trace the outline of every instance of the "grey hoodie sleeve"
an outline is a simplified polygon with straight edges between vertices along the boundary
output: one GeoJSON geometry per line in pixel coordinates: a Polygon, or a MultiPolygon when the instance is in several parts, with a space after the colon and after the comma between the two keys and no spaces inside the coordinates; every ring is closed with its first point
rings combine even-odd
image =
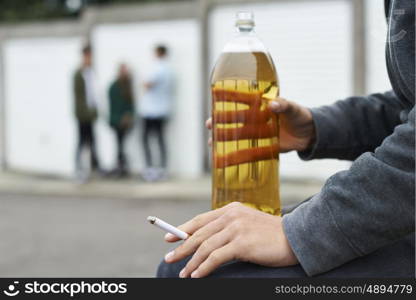
{"type": "MultiPolygon", "coordinates": [[[[349,170],[340,172],[332,176],[326,183],[319,194],[298,207],[292,212],[283,217],[283,224],[286,235],[293,250],[304,270],[310,276],[330,270],[357,257],[365,255],[392,242],[401,238],[414,231],[415,203],[415,108],[413,107],[406,122],[396,126],[394,130],[373,153],[367,152],[358,157],[352,164],[349,170]]],[[[354,144],[351,148],[351,158],[356,151],[354,144]]],[[[341,136],[336,141],[344,141],[341,136]]]]}
{"type": "Polygon", "coordinates": [[[363,153],[369,151],[374,151],[375,148],[380,145],[384,138],[390,135],[393,131],[395,126],[401,123],[400,117],[400,113],[404,108],[401,103],[397,98],[393,91],[390,92],[373,94],[366,97],[351,97],[328,106],[324,106],[311,109],[316,130],[317,136],[317,140],[312,149],[297,154],[304,160],[308,160],[318,158],[335,158],[340,159],[353,160],[363,153]]]}

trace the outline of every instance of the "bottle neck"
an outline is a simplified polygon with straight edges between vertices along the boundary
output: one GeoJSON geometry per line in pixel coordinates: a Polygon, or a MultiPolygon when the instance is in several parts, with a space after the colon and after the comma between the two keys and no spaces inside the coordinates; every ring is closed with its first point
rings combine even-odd
{"type": "Polygon", "coordinates": [[[254,35],[255,33],[254,26],[242,25],[236,27],[237,33],[241,35],[254,35]]]}

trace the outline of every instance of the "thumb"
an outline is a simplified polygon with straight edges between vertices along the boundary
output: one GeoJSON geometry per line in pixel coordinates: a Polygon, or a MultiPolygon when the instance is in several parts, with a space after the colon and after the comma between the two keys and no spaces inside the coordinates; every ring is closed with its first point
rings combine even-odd
{"type": "Polygon", "coordinates": [[[170,233],[166,233],[164,237],[165,241],[170,242],[175,242],[181,240],[181,239],[174,235],[170,233]]]}
{"type": "Polygon", "coordinates": [[[293,108],[292,103],[285,99],[280,97],[278,97],[271,101],[270,101],[268,105],[272,112],[273,111],[275,113],[290,113],[293,108]]]}

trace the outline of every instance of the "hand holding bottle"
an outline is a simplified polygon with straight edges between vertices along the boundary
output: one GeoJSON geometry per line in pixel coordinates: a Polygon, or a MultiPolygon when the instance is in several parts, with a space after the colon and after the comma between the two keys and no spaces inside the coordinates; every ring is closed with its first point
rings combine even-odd
{"type": "Polygon", "coordinates": [[[221,168],[256,161],[267,160],[278,157],[279,150],[279,146],[276,139],[278,136],[278,126],[277,119],[273,118],[273,114],[267,106],[268,100],[264,98],[262,93],[257,91],[251,92],[243,92],[214,88],[212,92],[213,101],[235,105],[241,104],[246,106],[246,109],[232,110],[213,110],[213,119],[216,126],[213,132],[214,138],[217,142],[226,142],[244,140],[248,140],[269,139],[272,143],[268,145],[235,150],[225,154],[214,153],[213,164],[215,168],[221,168]]]}
{"type": "MultiPolygon", "coordinates": [[[[280,118],[280,143],[279,152],[283,153],[291,151],[303,151],[311,147],[316,137],[314,125],[311,112],[306,108],[295,103],[280,97],[278,97],[269,103],[269,109],[274,113],[279,114],[280,118]]],[[[212,128],[212,121],[210,117],[206,122],[206,127],[211,130],[212,128]]],[[[228,118],[235,119],[239,117],[233,112],[228,112],[228,118]]],[[[209,140],[209,144],[211,144],[211,137],[209,140]]],[[[234,134],[230,133],[230,137],[234,134]]]]}
{"type": "Polygon", "coordinates": [[[302,151],[306,150],[313,145],[316,137],[315,129],[311,112],[306,108],[294,102],[289,101],[283,98],[279,97],[269,103],[269,109],[280,116],[280,152],[283,153],[291,151],[302,151]]]}

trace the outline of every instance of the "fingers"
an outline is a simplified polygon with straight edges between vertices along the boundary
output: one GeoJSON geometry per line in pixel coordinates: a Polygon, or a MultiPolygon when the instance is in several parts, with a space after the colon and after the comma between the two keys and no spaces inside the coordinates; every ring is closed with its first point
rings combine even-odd
{"type": "Polygon", "coordinates": [[[172,242],[176,242],[182,239],[180,239],[180,238],[175,235],[174,235],[170,233],[166,233],[164,237],[165,241],[172,243],[172,242]]]}
{"type": "Polygon", "coordinates": [[[214,153],[214,168],[224,168],[229,166],[236,165],[244,163],[253,162],[263,160],[268,160],[273,158],[277,158],[279,153],[279,144],[272,144],[274,145],[261,147],[245,149],[234,152],[229,153],[225,155],[219,155],[214,153]]]}
{"type": "Polygon", "coordinates": [[[193,255],[191,259],[180,273],[182,277],[187,277],[201,265],[209,256],[213,252],[217,249],[220,248],[230,242],[231,238],[231,232],[228,230],[223,230],[217,233],[216,233],[206,240],[198,247],[196,251],[193,255]]]}
{"type": "Polygon", "coordinates": [[[278,136],[278,129],[275,122],[271,124],[244,125],[246,126],[235,128],[219,128],[215,129],[214,137],[218,142],[227,141],[239,140],[250,139],[256,139],[269,138],[278,136]]]}
{"type": "Polygon", "coordinates": [[[202,264],[200,264],[196,270],[191,273],[191,278],[199,278],[204,277],[208,275],[217,268],[223,264],[236,258],[235,255],[236,251],[236,247],[234,243],[229,243],[224,246],[213,251],[202,264]]]}
{"type": "Polygon", "coordinates": [[[269,102],[268,106],[271,110],[272,112],[277,113],[281,113],[290,114],[294,113],[295,109],[295,104],[283,98],[279,97],[278,97],[274,100],[269,102]]]}
{"type": "Polygon", "coordinates": [[[212,128],[212,119],[210,118],[209,117],[206,121],[205,125],[207,129],[211,130],[212,128]]]}
{"type": "Polygon", "coordinates": [[[262,93],[260,92],[245,92],[231,91],[222,89],[214,88],[212,91],[212,96],[214,101],[219,102],[229,102],[245,104],[251,106],[260,106],[262,98],[262,93]]]}
{"type": "Polygon", "coordinates": [[[235,220],[240,212],[248,209],[238,202],[233,202],[225,206],[216,210],[203,214],[199,215],[190,221],[184,224],[181,228],[182,230],[189,223],[199,219],[200,224],[205,223],[207,219],[212,219],[212,221],[196,230],[184,243],[165,256],[165,262],[170,263],[180,260],[194,252],[194,255],[180,275],[182,277],[191,275],[195,277],[204,276],[221,264],[237,256],[238,254],[237,250],[243,251],[240,246],[232,248],[233,252],[224,252],[222,256],[222,249],[228,249],[227,244],[231,243],[236,244],[231,240],[236,236],[237,229],[241,227],[241,223],[234,222],[232,226],[228,226],[231,221],[235,220]],[[207,263],[208,260],[209,264],[202,268],[200,273],[196,272],[200,267],[207,263]]]}
{"type": "Polygon", "coordinates": [[[249,124],[253,124],[266,123],[272,116],[272,112],[268,109],[264,110],[254,109],[245,109],[247,110],[227,111],[214,111],[213,114],[215,123],[219,124],[240,123],[249,124]]]}
{"type": "MultiPolygon", "coordinates": [[[[226,208],[226,206],[224,206],[224,207],[214,210],[198,215],[192,219],[185,223],[177,227],[179,229],[191,235],[200,228],[204,226],[219,217],[223,212],[226,208]]],[[[179,238],[169,233],[168,232],[165,236],[165,241],[170,242],[175,242],[180,240],[179,238]]]]}
{"type": "MultiPolygon", "coordinates": [[[[198,230],[183,243],[174,250],[166,255],[165,260],[168,263],[172,263],[180,260],[190,255],[194,252],[201,247],[205,248],[212,242],[208,242],[211,238],[213,236],[224,228],[226,224],[222,218],[218,218],[198,230]]],[[[219,241],[217,241],[215,245],[218,245],[219,241]]]]}
{"type": "MultiPolygon", "coordinates": [[[[212,128],[212,118],[208,118],[206,121],[205,125],[208,130],[211,130],[212,128]]],[[[212,146],[212,139],[213,138],[209,137],[208,142],[208,146],[212,146]]]]}
{"type": "MultiPolygon", "coordinates": [[[[289,102],[281,98],[276,98],[280,101],[273,104],[265,109],[261,109],[261,103],[266,101],[262,99],[262,93],[258,92],[245,92],[229,91],[222,89],[212,89],[213,101],[226,102],[242,103],[249,106],[249,108],[235,111],[213,111],[213,119],[207,120],[206,124],[207,128],[212,129],[213,124],[236,124],[234,129],[229,126],[217,126],[213,132],[214,140],[220,142],[243,140],[255,140],[267,138],[278,137],[279,129],[276,118],[271,118],[274,117],[270,108],[274,109],[273,112],[279,111],[282,107],[288,111],[289,102]]],[[[218,168],[223,168],[234,165],[251,162],[276,158],[279,152],[278,145],[274,144],[269,146],[252,148],[230,152],[224,155],[219,155],[214,152],[214,166],[218,168]]],[[[208,142],[209,146],[212,146],[212,138],[208,142]]]]}

